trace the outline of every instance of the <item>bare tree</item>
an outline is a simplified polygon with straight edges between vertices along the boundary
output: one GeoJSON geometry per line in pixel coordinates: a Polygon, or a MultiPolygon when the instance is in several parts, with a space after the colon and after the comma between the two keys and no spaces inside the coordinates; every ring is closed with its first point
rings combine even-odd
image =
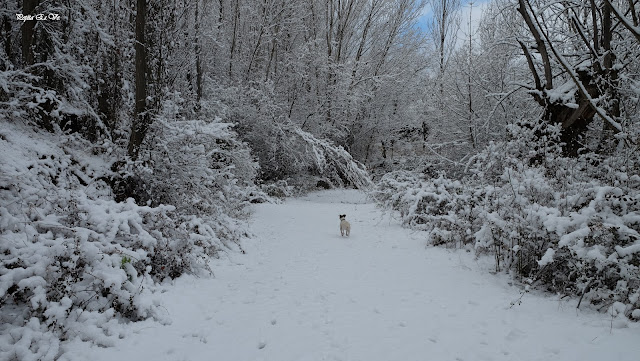
{"type": "Polygon", "coordinates": [[[621,23],[635,38],[640,43],[640,30],[639,26],[640,10],[636,10],[637,1],[631,0],[627,0],[628,7],[627,11],[623,13],[616,5],[609,0],[604,0],[607,6],[610,10],[621,23]],[[631,16],[631,19],[628,19],[628,16],[631,16]]]}
{"type": "Polygon", "coordinates": [[[616,57],[616,49],[611,46],[614,33],[614,25],[611,21],[611,7],[605,2],[601,12],[596,2],[573,4],[542,4],[542,10],[535,10],[529,0],[518,0],[518,10],[525,22],[528,30],[535,42],[535,46],[529,48],[523,41],[519,41],[535,83],[530,92],[536,102],[545,109],[543,117],[547,121],[561,125],[562,129],[561,141],[565,144],[564,149],[567,155],[575,156],[584,145],[583,137],[596,114],[605,121],[605,129],[609,133],[620,131],[621,127],[616,119],[620,114],[620,106],[617,94],[618,80],[618,67],[614,64],[616,57]],[[575,96],[571,97],[566,92],[569,88],[562,86],[568,82],[574,84],[576,91],[575,96]],[[532,54],[532,50],[538,53],[542,63],[543,77],[539,76],[537,58],[532,54]],[[565,42],[561,44],[558,34],[564,34],[565,42]],[[560,81],[561,85],[553,84],[556,80],[560,81]],[[573,61],[563,54],[569,54],[573,61]]]}
{"type": "Polygon", "coordinates": [[[433,13],[432,22],[430,26],[430,31],[434,39],[438,56],[438,88],[440,96],[444,97],[443,77],[446,69],[449,57],[453,51],[457,40],[457,32],[459,27],[461,3],[460,0],[431,0],[430,2],[433,13]]]}

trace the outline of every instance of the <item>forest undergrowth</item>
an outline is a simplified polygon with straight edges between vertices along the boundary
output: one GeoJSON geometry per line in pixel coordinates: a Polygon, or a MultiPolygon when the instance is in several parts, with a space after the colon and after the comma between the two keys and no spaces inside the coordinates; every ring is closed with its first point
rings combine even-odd
{"type": "MultiPolygon", "coordinates": [[[[540,122],[509,125],[507,140],[492,142],[468,162],[463,176],[457,179],[448,178],[444,172],[429,174],[404,171],[392,172],[382,177],[373,195],[381,205],[397,211],[406,226],[428,232],[428,244],[465,249],[481,254],[491,254],[495,260],[495,272],[506,271],[518,279],[526,290],[533,286],[562,296],[573,296],[579,299],[578,307],[588,304],[601,311],[635,320],[640,319],[640,162],[633,146],[610,156],[587,152],[577,157],[564,157],[560,141],[560,128],[540,122]]],[[[630,141],[637,140],[637,134],[627,134],[630,141]]]]}

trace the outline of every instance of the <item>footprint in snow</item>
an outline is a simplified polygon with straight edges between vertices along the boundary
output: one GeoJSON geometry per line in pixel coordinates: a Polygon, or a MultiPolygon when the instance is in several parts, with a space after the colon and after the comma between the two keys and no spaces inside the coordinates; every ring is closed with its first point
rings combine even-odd
{"type": "Polygon", "coordinates": [[[196,339],[202,343],[206,343],[205,344],[208,342],[207,337],[203,334],[196,332],[189,334],[183,334],[182,337],[185,338],[192,338],[196,339]]]}
{"type": "Polygon", "coordinates": [[[525,333],[522,331],[518,329],[512,329],[505,337],[505,339],[512,341],[521,338],[525,333]]]}

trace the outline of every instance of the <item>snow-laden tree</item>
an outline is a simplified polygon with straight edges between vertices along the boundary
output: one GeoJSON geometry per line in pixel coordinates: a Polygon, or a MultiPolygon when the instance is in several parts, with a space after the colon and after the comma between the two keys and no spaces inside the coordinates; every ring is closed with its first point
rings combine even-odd
{"type": "MultiPolygon", "coordinates": [[[[383,158],[382,144],[378,125],[396,131],[395,123],[412,124],[417,121],[419,112],[410,111],[406,117],[399,115],[413,106],[425,87],[417,81],[424,67],[425,57],[422,35],[414,26],[424,2],[413,0],[389,0],[311,1],[307,2],[234,0],[203,4],[200,29],[202,46],[201,54],[212,60],[202,67],[203,83],[211,82],[221,98],[226,98],[225,86],[232,95],[239,88],[248,89],[252,92],[269,94],[271,106],[257,106],[258,113],[275,119],[288,118],[287,122],[319,138],[325,138],[348,150],[354,149],[357,159],[367,162],[383,158]]],[[[242,125],[250,127],[254,121],[236,112],[246,123],[242,125]]]]}
{"type": "Polygon", "coordinates": [[[599,147],[604,150],[610,150],[616,142],[615,133],[623,132],[630,114],[624,114],[627,101],[623,89],[629,87],[627,71],[635,63],[634,59],[638,53],[638,45],[630,33],[615,31],[624,24],[612,12],[612,3],[599,1],[558,3],[532,2],[525,0],[519,0],[517,6],[528,31],[528,37],[519,38],[519,43],[526,58],[533,80],[530,93],[533,98],[544,110],[543,119],[562,125],[562,140],[566,154],[576,155],[585,144],[585,135],[591,123],[597,118],[603,122],[599,147]]]}

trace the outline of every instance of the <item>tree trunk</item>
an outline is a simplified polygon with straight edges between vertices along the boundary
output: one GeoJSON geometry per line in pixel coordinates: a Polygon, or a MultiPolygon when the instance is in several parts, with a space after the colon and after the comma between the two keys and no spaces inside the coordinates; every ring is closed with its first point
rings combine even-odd
{"type": "MultiPolygon", "coordinates": [[[[613,35],[612,22],[612,10],[610,2],[604,2],[602,9],[602,45],[604,53],[603,68],[601,72],[603,76],[604,90],[609,102],[607,110],[612,118],[617,119],[620,115],[620,106],[619,95],[617,90],[619,82],[618,70],[614,68],[615,54],[611,48],[611,43],[613,35]]],[[[601,152],[607,153],[613,151],[614,147],[614,136],[618,131],[610,123],[605,121],[603,125],[602,136],[598,147],[601,152]]]]}
{"type": "Polygon", "coordinates": [[[473,107],[472,80],[472,47],[472,34],[471,23],[472,19],[471,15],[473,11],[473,7],[474,3],[470,1],[469,24],[469,43],[468,66],[468,83],[467,81],[468,98],[469,126],[469,140],[475,150],[476,146],[476,138],[474,132],[474,123],[473,118],[474,114],[473,107]]]}
{"type": "MultiPolygon", "coordinates": [[[[439,81],[438,87],[440,98],[439,96],[439,101],[442,102],[444,101],[444,81],[445,59],[446,32],[446,28],[448,19],[448,8],[446,0],[444,0],[442,8],[442,13],[440,14],[442,23],[440,25],[439,53],[439,71],[438,75],[439,81]]],[[[440,107],[440,111],[444,110],[440,107]]]]}
{"type": "Polygon", "coordinates": [[[235,11],[233,17],[233,32],[231,42],[230,51],[229,66],[228,70],[229,74],[229,77],[232,77],[233,64],[234,60],[235,49],[237,44],[238,31],[239,19],[240,16],[239,11],[239,4],[240,0],[236,0],[235,5],[235,11]]]}
{"type": "MultiPolygon", "coordinates": [[[[22,57],[23,63],[25,67],[32,65],[34,62],[33,43],[34,37],[34,31],[36,20],[31,20],[23,22],[22,29],[22,57]]],[[[39,4],[41,0],[23,0],[23,15],[33,15],[36,8],[39,4]]]]}
{"type": "Polygon", "coordinates": [[[195,9],[195,25],[194,29],[195,35],[195,46],[196,68],[196,108],[199,109],[202,96],[202,82],[203,74],[202,70],[200,52],[201,54],[200,35],[199,2],[199,0],[196,0],[195,9]]]}
{"type": "MultiPolygon", "coordinates": [[[[562,64],[561,56],[548,37],[543,31],[538,18],[532,17],[529,12],[534,13],[529,0],[519,0],[518,11],[522,16],[528,28],[536,43],[535,48],[540,54],[544,70],[544,82],[541,81],[533,62],[533,57],[528,48],[521,42],[520,43],[534,79],[536,91],[531,93],[536,102],[545,108],[543,120],[551,123],[560,124],[562,128],[560,140],[564,144],[563,153],[567,156],[576,157],[583,146],[583,137],[587,130],[589,124],[594,118],[596,110],[590,100],[598,98],[603,94],[602,89],[597,86],[598,75],[605,79],[609,76],[598,67],[598,59],[593,59],[593,66],[588,69],[578,69],[568,64],[566,71],[570,74],[576,74],[573,81],[585,91],[578,91],[573,102],[579,105],[576,109],[560,101],[551,99],[547,91],[553,89],[550,55],[554,55],[562,64]]],[[[580,24],[575,23],[576,31],[581,32],[580,24]]],[[[603,26],[602,33],[610,32],[610,25],[608,30],[603,26]]],[[[604,35],[603,48],[606,47],[606,35],[604,35]]],[[[588,39],[582,39],[590,46],[588,39]]]]}
{"type": "Polygon", "coordinates": [[[135,30],[135,114],[132,125],[128,147],[128,154],[132,160],[137,159],[138,152],[150,124],[150,117],[147,106],[147,69],[145,33],[147,5],[145,0],[137,0],[135,30]]]}
{"type": "Polygon", "coordinates": [[[430,129],[426,121],[422,121],[422,136],[423,140],[422,145],[422,149],[425,150],[428,136],[429,136],[430,130],[430,129]]]}
{"type": "MultiPolygon", "coordinates": [[[[12,24],[14,20],[5,15],[2,17],[3,19],[2,31],[0,33],[0,38],[5,38],[3,46],[5,53],[10,63],[15,64],[14,57],[11,44],[12,32],[12,24]]],[[[1,64],[0,66],[0,71],[6,70],[1,64]]]]}

